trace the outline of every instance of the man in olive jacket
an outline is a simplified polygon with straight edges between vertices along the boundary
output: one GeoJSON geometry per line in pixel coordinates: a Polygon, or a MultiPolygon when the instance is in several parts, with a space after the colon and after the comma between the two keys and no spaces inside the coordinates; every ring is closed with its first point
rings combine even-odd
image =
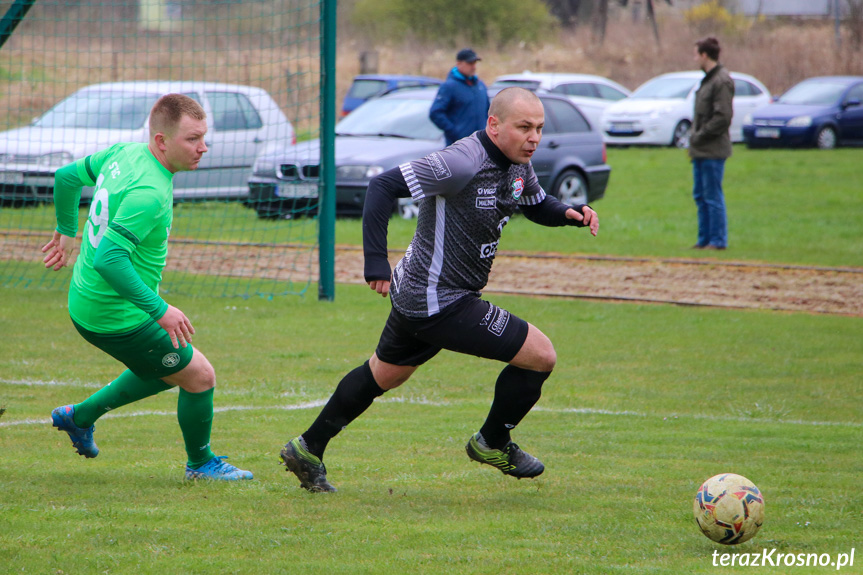
{"type": "Polygon", "coordinates": [[[722,185],[725,160],[733,154],[729,131],[733,114],[734,83],[727,70],[718,62],[720,50],[719,41],[712,37],[696,42],[695,59],[706,75],[696,93],[692,129],[690,136],[689,154],[692,161],[694,182],[693,193],[698,215],[698,239],[693,248],[722,250],[726,249],[728,243],[726,210],[722,185]]]}

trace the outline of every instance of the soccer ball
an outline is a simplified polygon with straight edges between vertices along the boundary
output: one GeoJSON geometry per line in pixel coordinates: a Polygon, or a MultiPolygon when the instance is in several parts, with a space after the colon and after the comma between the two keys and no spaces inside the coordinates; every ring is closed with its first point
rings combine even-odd
{"type": "Polygon", "coordinates": [[[732,545],[741,543],[750,539],[759,531],[764,519],[764,499],[759,489],[748,479],[737,474],[725,473],[712,477],[703,483],[696,494],[693,507],[694,517],[702,532],[710,539],[721,544],[732,545]]]}

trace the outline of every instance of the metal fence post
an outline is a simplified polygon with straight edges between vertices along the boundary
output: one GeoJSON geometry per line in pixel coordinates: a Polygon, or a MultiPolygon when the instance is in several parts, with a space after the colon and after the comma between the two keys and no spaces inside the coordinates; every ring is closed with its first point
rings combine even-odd
{"type": "Polygon", "coordinates": [[[336,206],[334,153],[335,149],[335,118],[336,104],[335,100],[336,68],[336,12],[337,0],[322,0],[321,37],[321,52],[322,56],[321,73],[321,123],[320,127],[321,149],[321,195],[319,209],[319,300],[333,301],[335,296],[335,210],[336,206]]]}

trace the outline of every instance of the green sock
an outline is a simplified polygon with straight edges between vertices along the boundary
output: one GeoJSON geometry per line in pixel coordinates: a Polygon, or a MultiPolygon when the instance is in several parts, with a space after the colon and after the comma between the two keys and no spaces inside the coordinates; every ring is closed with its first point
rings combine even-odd
{"type": "Polygon", "coordinates": [[[191,393],[183,389],[179,391],[177,414],[179,424],[183,435],[188,458],[188,465],[193,469],[199,468],[215,456],[210,447],[210,439],[213,417],[213,403],[214,387],[207,391],[199,393],[191,393]]]}
{"type": "Polygon", "coordinates": [[[143,380],[127,369],[116,379],[92,395],[81,403],[74,405],[74,423],[80,427],[87,428],[93,425],[96,420],[109,411],[172,388],[159,379],[143,380]]]}

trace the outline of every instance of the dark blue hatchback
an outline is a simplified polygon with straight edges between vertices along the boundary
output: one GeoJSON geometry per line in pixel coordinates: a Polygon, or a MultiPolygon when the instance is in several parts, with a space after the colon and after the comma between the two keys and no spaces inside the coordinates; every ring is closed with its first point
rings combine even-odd
{"type": "Polygon", "coordinates": [[[834,76],[810,78],[794,86],[775,102],[756,111],[744,119],[743,136],[748,147],[787,146],[815,146],[822,149],[831,149],[838,145],[863,144],[863,76],[834,76]]]}
{"type": "Polygon", "coordinates": [[[342,116],[347,115],[366,100],[400,89],[433,86],[442,84],[443,80],[429,77],[409,75],[372,74],[355,76],[343,103],[342,116]]]}

